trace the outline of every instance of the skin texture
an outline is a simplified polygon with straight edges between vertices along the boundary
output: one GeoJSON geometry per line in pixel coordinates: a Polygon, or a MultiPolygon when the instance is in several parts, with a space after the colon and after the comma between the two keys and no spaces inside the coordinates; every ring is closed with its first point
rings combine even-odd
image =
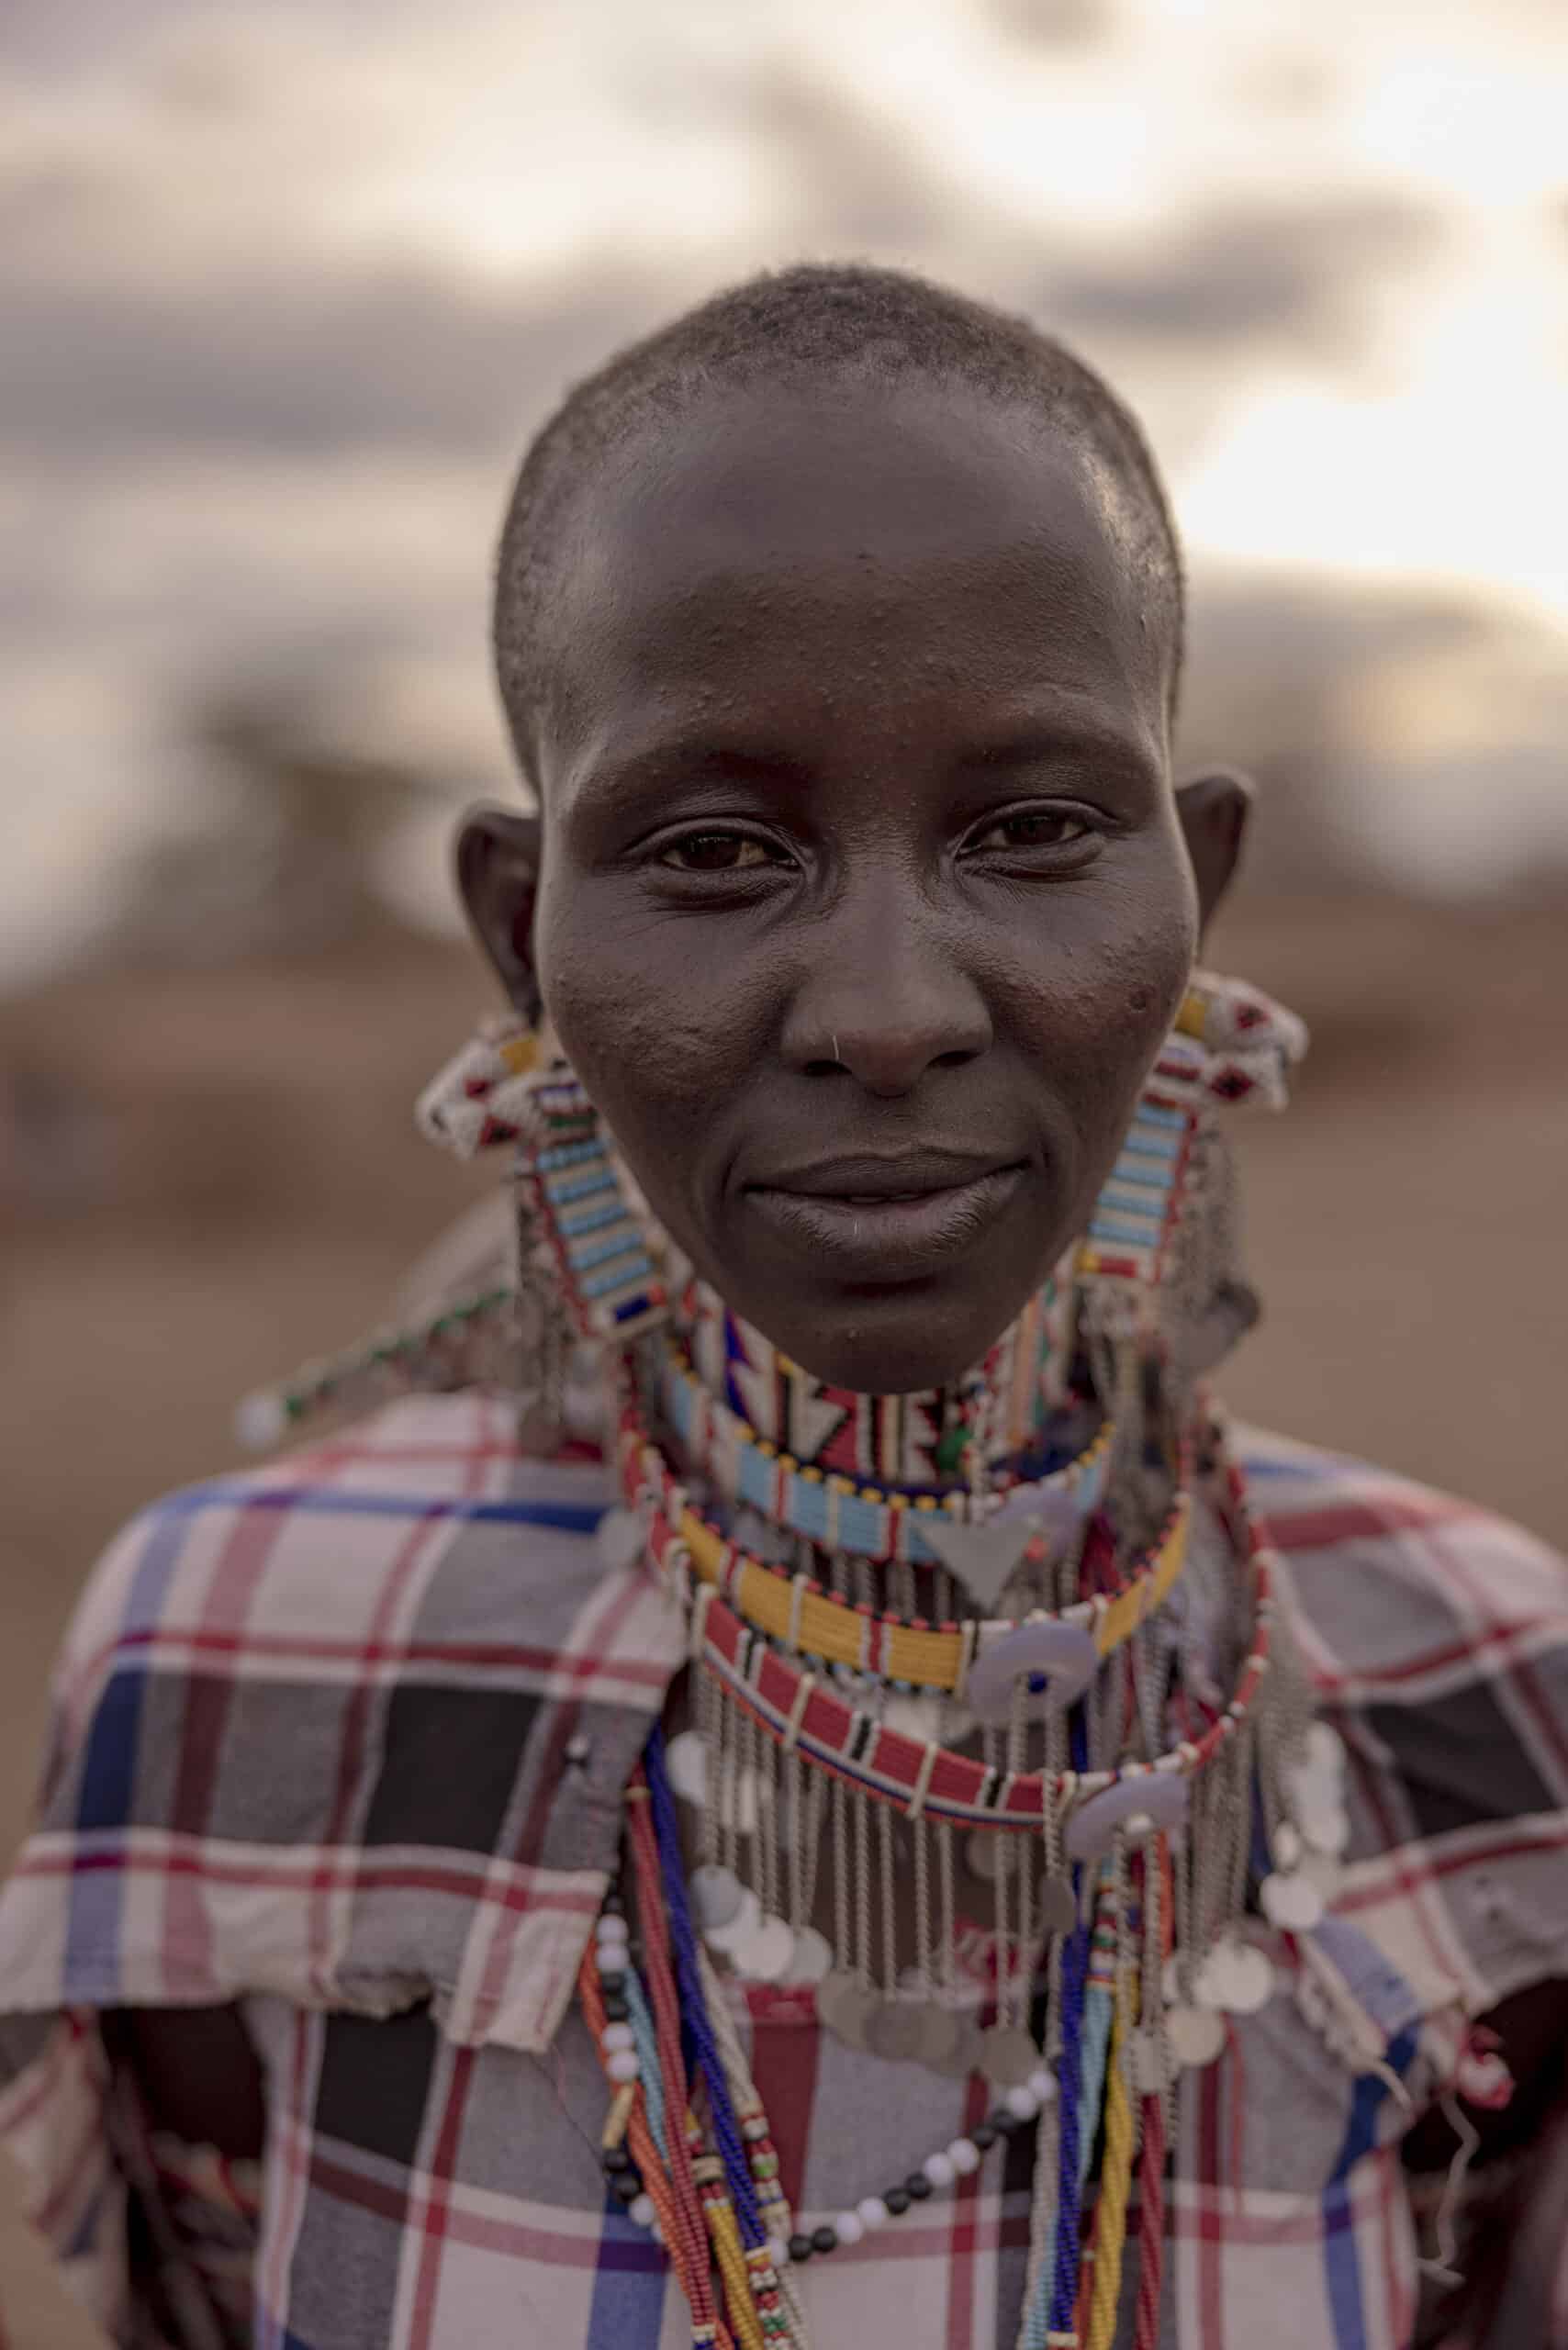
{"type": "MultiPolygon", "coordinates": [[[[813,1372],[851,1387],[897,1393],[948,1381],[982,1357],[1082,1225],[1186,982],[1204,912],[1171,786],[1168,733],[1170,654],[1126,550],[1118,492],[1085,454],[1031,416],[959,386],[906,385],[887,392],[716,395],[649,449],[633,448],[579,501],[554,610],[556,688],[532,743],[543,811],[542,842],[486,814],[471,826],[461,866],[471,914],[521,1002],[541,992],[558,1034],[665,1227],[733,1305],[813,1372]]],[[[1224,884],[1240,836],[1244,795],[1232,778],[1209,778],[1192,797],[1207,899],[1224,884]]]]}

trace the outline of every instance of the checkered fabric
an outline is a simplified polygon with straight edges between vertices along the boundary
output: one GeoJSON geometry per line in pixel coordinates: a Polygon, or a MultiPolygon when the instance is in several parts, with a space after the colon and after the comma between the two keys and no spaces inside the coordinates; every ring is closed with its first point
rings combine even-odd
{"type": "MultiPolygon", "coordinates": [[[[607,2098],[570,1986],[620,1840],[622,1787],[683,1653],[679,1621],[643,1572],[607,1572],[591,1538],[610,1485],[594,1458],[521,1459],[500,1404],[468,1394],[409,1399],[309,1453],[171,1497],[137,1520],[111,1549],[82,1601],[62,1662],[42,1816],[0,1907],[0,2132],[32,2177],[35,2212],[76,2288],[122,2344],[229,2350],[676,2350],[690,2333],[657,2245],[606,2199],[595,2149],[607,2098]],[[239,2003],[264,2064],[271,2124],[261,2181],[226,2179],[139,2142],[93,2020],[105,2006],[239,2003]],[[142,2288],[151,2242],[162,2283],[142,2288]]],[[[1397,2144],[1408,2120],[1450,2081],[1470,2018],[1562,1968],[1568,1900],[1568,1578],[1558,1558],[1501,1521],[1352,1462],[1252,1434],[1243,1443],[1258,1500],[1286,1558],[1308,1662],[1351,1754],[1352,1863],[1332,1917],[1299,1941],[1254,1925],[1280,1984],[1260,2015],[1233,2020],[1226,2054],[1181,2084],[1169,2220],[1164,2350],[1402,2350],[1417,2322],[1417,2244],[1397,2144]]],[[[969,2178],[803,2275],[818,2350],[1012,2350],[1028,2236],[1027,2132],[969,2178]]],[[[809,1992],[737,1992],[790,2197],[806,2225],[891,2184],[980,2115],[980,2088],[846,2049],[817,2027],[809,1992]]],[[[1511,2206],[1506,2332],[1478,2322],[1448,2340],[1498,2350],[1568,2344],[1568,2138],[1554,2121],[1511,2206]]]]}

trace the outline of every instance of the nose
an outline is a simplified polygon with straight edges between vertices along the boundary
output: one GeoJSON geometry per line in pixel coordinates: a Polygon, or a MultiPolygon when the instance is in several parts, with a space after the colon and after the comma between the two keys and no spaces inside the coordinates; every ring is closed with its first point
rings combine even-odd
{"type": "Polygon", "coordinates": [[[932,1068],[960,1066],[986,1051],[993,1037],[984,994],[937,930],[931,908],[917,891],[883,889],[874,896],[860,891],[847,896],[812,934],[802,976],[792,996],[781,1043],[790,1067],[812,1077],[846,1071],[872,1094],[890,1099],[910,1092],[932,1068]]]}

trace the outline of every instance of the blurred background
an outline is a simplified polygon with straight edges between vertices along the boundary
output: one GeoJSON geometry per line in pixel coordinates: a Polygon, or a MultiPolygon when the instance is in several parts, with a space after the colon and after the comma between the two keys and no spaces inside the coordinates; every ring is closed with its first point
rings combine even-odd
{"type": "MultiPolygon", "coordinates": [[[[1249,765],[1262,789],[1248,884],[1210,957],[1270,987],[1311,1020],[1316,1046],[1291,1114],[1245,1127],[1255,1256],[1271,1315],[1227,1380],[1238,1407],[1468,1492],[1568,1542],[1568,1449],[1561,1443],[1568,875],[1568,32],[1557,0],[543,0],[62,3],[7,12],[0,52],[0,680],[6,764],[0,891],[0,1856],[20,1832],[50,1651],[93,1553],[140,1499],[230,1461],[232,1399],[378,1319],[403,1268],[476,1191],[412,1136],[409,1101],[490,994],[456,923],[444,845],[464,800],[512,789],[486,662],[487,564],[510,471],[528,433],[577,373],[716,284],[772,262],[849,254],[911,264],[1029,312],[1104,368],[1149,424],[1191,547],[1195,613],[1182,754],[1249,765]]],[[[0,2300],[21,2350],[83,2340],[0,2211],[0,2300]]]]}

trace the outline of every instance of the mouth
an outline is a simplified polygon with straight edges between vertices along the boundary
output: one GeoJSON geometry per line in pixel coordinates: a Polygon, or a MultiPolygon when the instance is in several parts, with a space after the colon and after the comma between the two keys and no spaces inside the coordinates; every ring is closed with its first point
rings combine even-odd
{"type": "Polygon", "coordinates": [[[963,1253],[1005,1210],[1024,1182],[1026,1162],[977,1161],[972,1156],[932,1152],[896,1158],[842,1158],[746,1186],[745,1197],[780,1238],[846,1274],[869,1281],[916,1277],[963,1253]]]}

